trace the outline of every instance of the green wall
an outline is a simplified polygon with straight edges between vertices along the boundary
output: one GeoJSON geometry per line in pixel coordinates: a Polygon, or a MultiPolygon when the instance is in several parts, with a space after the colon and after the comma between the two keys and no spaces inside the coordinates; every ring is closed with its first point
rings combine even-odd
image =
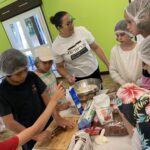
{"type": "Polygon", "coordinates": [[[0,53],[7,49],[11,47],[10,43],[8,39],[4,29],[3,28],[2,23],[0,23],[0,53]]]}
{"type": "MultiPolygon", "coordinates": [[[[107,56],[109,57],[112,46],[116,43],[114,34],[113,30],[116,23],[118,21],[123,18],[123,13],[124,9],[128,4],[128,0],[43,0],[43,8],[42,6],[48,25],[48,26],[51,32],[52,38],[55,38],[57,34],[57,30],[55,28],[49,21],[49,17],[55,14],[57,11],[64,10],[68,11],[76,20],[75,21],[75,25],[84,26],[91,31],[93,35],[94,35],[96,40],[104,50],[107,56]]],[[[107,70],[104,64],[100,61],[99,60],[101,71],[105,71],[107,70]]]]}
{"type": "Polygon", "coordinates": [[[16,1],[18,0],[0,0],[0,8],[4,7],[10,4],[11,3],[15,2],[16,1]]]}
{"type": "MultiPolygon", "coordinates": [[[[55,28],[49,21],[49,17],[53,15],[58,11],[63,10],[68,11],[72,16],[76,18],[75,23],[75,25],[80,26],[84,26],[91,31],[94,36],[96,39],[97,43],[98,43],[103,47],[106,54],[109,58],[110,51],[113,45],[116,43],[115,38],[113,31],[113,29],[117,21],[123,18],[123,11],[126,6],[127,6],[128,2],[128,0],[42,0],[43,2],[42,8],[44,13],[45,18],[53,39],[55,38],[57,34],[57,30],[55,28]]],[[[0,23],[0,40],[0,51],[3,51],[11,46],[4,31],[0,23]]],[[[105,65],[100,61],[99,60],[100,64],[101,71],[105,71],[106,69],[105,65]]],[[[1,8],[1,3],[0,6],[1,8]]]]}
{"type": "MultiPolygon", "coordinates": [[[[8,39],[4,29],[3,28],[1,21],[0,24],[0,53],[4,51],[6,49],[10,48],[11,46],[11,45],[8,39]]],[[[8,5],[13,2],[17,0],[0,0],[0,8],[1,8],[8,5]]]]}

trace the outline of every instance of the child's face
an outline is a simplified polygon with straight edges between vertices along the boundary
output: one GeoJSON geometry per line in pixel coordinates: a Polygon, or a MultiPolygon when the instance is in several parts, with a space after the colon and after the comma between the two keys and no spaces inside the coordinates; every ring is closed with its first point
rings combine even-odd
{"type": "Polygon", "coordinates": [[[131,39],[128,34],[127,34],[124,32],[119,32],[121,33],[116,33],[116,40],[121,43],[124,43],[130,41],[131,39]]]}
{"type": "Polygon", "coordinates": [[[28,71],[27,67],[18,72],[12,75],[8,76],[7,75],[7,79],[11,84],[15,85],[19,85],[22,84],[25,80],[27,76],[28,71]]]}
{"type": "Polygon", "coordinates": [[[146,69],[149,74],[150,74],[150,66],[146,64],[143,63],[143,68],[145,71],[146,69]]]}
{"type": "Polygon", "coordinates": [[[53,61],[51,60],[49,61],[44,61],[46,62],[41,61],[38,63],[38,67],[37,68],[40,72],[45,73],[49,71],[53,63],[53,61]]]}
{"type": "Polygon", "coordinates": [[[140,31],[139,30],[135,22],[132,18],[128,16],[126,12],[124,12],[124,17],[126,21],[127,25],[127,27],[129,31],[130,32],[134,35],[138,35],[140,31]]]}

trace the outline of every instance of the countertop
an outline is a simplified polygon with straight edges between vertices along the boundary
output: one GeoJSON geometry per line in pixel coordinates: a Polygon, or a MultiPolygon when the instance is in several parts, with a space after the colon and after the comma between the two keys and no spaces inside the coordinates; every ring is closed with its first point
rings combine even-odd
{"type": "MultiPolygon", "coordinates": [[[[111,149],[118,150],[131,150],[131,138],[130,140],[129,136],[125,136],[113,137],[109,137],[111,136],[107,137],[108,139],[108,143],[106,143],[102,145],[97,145],[94,141],[94,137],[92,137],[93,146],[93,150],[113,150],[111,149]]],[[[62,117],[72,116],[70,111],[69,109],[64,111],[63,111],[60,113],[62,117]]]]}

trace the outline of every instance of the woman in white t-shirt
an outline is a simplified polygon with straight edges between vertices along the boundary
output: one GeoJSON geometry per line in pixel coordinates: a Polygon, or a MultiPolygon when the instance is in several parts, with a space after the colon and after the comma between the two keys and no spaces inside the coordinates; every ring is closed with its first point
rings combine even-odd
{"type": "Polygon", "coordinates": [[[110,67],[109,69],[112,79],[120,85],[122,85],[129,82],[132,83],[130,82],[136,83],[139,78],[140,80],[142,73],[142,63],[138,56],[138,44],[132,40],[133,35],[132,34],[128,32],[127,27],[125,20],[120,20],[116,25],[114,30],[116,35],[116,39],[119,43],[112,48],[110,60],[110,67]]]}
{"type": "Polygon", "coordinates": [[[91,33],[84,27],[74,27],[73,20],[74,20],[69,13],[64,11],[60,11],[50,18],[52,24],[54,24],[57,29],[59,33],[52,45],[52,49],[54,54],[55,62],[56,63],[58,72],[65,78],[66,78],[69,83],[72,84],[76,81],[77,81],[88,78],[97,78],[101,79],[100,73],[97,60],[95,56],[94,54],[93,56],[92,50],[96,53],[101,60],[106,64],[107,68],[109,67],[109,63],[102,49],[95,41],[95,39],[91,33]]]}

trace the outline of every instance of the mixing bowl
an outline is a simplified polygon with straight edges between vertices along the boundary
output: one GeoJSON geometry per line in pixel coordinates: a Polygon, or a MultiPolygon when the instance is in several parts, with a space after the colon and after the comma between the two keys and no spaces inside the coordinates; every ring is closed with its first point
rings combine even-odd
{"type": "Polygon", "coordinates": [[[96,94],[101,88],[101,81],[100,79],[92,78],[88,78],[90,79],[86,79],[78,81],[74,84],[74,88],[77,94],[81,101],[82,102],[93,99],[93,98],[96,94]]]}

